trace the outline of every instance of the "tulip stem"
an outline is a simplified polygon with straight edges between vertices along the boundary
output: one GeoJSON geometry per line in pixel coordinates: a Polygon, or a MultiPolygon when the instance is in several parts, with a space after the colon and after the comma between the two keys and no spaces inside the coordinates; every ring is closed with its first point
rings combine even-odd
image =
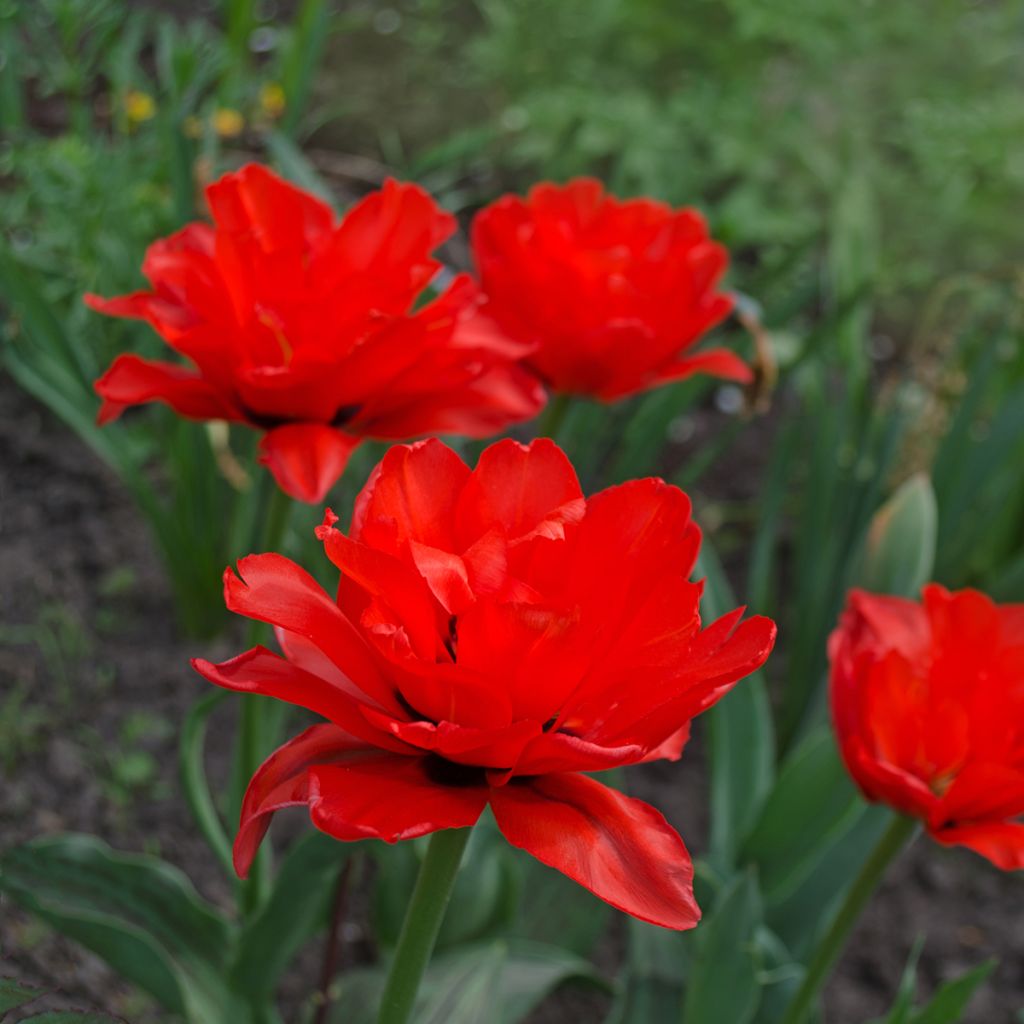
{"type": "Polygon", "coordinates": [[[851,931],[881,880],[888,866],[900,851],[906,847],[917,832],[918,824],[916,820],[902,815],[895,815],[849,890],[831,925],[815,951],[803,981],[788,1007],[781,1024],[804,1024],[832,968],[846,944],[851,931]]]}
{"type": "MultiPolygon", "coordinates": [[[[240,717],[231,784],[231,812],[237,821],[244,792],[252,776],[276,742],[274,726],[280,719],[276,702],[262,696],[244,695],[241,702],[240,717]]],[[[291,498],[275,485],[267,506],[260,543],[260,552],[273,552],[280,548],[286,531],[292,506],[291,498]]],[[[252,865],[248,879],[240,884],[239,896],[241,909],[246,916],[259,908],[269,889],[270,871],[269,851],[264,843],[252,865]]],[[[250,647],[260,642],[266,631],[265,623],[255,620],[250,623],[248,642],[250,647]]]]}
{"type": "Polygon", "coordinates": [[[451,894],[457,874],[472,828],[437,831],[431,837],[407,911],[382,997],[377,1024],[408,1024],[423,975],[430,958],[451,894]]]}
{"type": "Polygon", "coordinates": [[[558,441],[558,434],[564,422],[572,401],[572,396],[566,393],[555,395],[550,399],[546,408],[539,418],[536,437],[545,437],[558,441]]]}

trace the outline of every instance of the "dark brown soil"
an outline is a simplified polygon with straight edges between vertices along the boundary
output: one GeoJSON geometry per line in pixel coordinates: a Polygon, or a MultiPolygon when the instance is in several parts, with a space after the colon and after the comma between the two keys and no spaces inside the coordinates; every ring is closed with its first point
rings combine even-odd
{"type": "MultiPolygon", "coordinates": [[[[0,375],[0,847],[60,830],[92,831],[119,849],[155,851],[184,869],[206,897],[227,907],[230,889],[196,831],[179,795],[176,770],[177,725],[206,685],[186,667],[190,654],[222,655],[234,649],[229,641],[215,648],[184,641],[175,633],[167,586],[143,524],[114,476],[52,416],[0,375]]],[[[910,947],[919,932],[929,937],[920,966],[923,992],[992,955],[1003,962],[964,1018],[971,1024],[1012,1024],[1024,999],[1024,949],[1020,941],[1023,906],[1020,879],[1000,874],[978,858],[922,842],[897,865],[866,915],[828,993],[828,1024],[863,1024],[889,1007],[910,947]]],[[[93,958],[7,903],[0,903],[0,974],[55,992],[34,1007],[107,1010],[135,1024],[157,1024],[167,1019],[93,958]]],[[[661,764],[638,774],[634,791],[661,807],[699,853],[706,833],[703,765],[695,748],[678,767],[661,764]]],[[[535,1024],[600,1020],[603,1000],[589,996],[556,996],[534,1018],[535,1024]]],[[[230,723],[227,718],[211,727],[214,764],[223,763],[230,723]]],[[[302,963],[290,987],[297,994],[315,985],[316,957],[302,963]]],[[[601,953],[604,963],[615,956],[614,942],[601,953]]]]}

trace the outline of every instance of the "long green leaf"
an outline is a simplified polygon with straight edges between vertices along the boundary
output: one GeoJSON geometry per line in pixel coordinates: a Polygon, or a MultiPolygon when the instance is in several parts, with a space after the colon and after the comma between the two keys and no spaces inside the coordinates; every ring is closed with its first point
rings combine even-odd
{"type": "Polygon", "coordinates": [[[0,1015],[38,998],[44,993],[40,990],[34,989],[7,978],[0,978],[0,1015]]]}
{"type": "Polygon", "coordinates": [[[51,925],[90,948],[120,973],[146,990],[168,1008],[198,1023],[231,1018],[243,1024],[249,1018],[221,981],[234,934],[228,923],[200,898],[184,875],[167,863],[151,856],[118,854],[96,838],[82,835],[65,835],[36,840],[5,852],[0,859],[0,890],[51,925]]]}
{"type": "Polygon", "coordinates": [[[938,529],[938,509],[933,489],[927,475],[917,474],[906,481],[878,511],[871,521],[860,561],[854,573],[854,583],[869,591],[913,598],[933,575],[938,529]]]}
{"type": "Polygon", "coordinates": [[[756,864],[766,901],[777,904],[790,895],[861,815],[863,804],[837,754],[830,729],[824,727],[809,736],[787,759],[754,827],[743,844],[742,861],[756,864]]]}
{"type": "MultiPolygon", "coordinates": [[[[775,755],[773,722],[766,688],[762,677],[756,674],[742,681],[707,713],[711,782],[711,860],[723,873],[734,864],[740,844],[756,819],[762,804],[772,786],[775,755]]],[[[696,572],[707,577],[702,606],[707,620],[713,620],[736,606],[731,589],[709,540],[705,537],[696,572]]]]}
{"type": "Polygon", "coordinates": [[[341,871],[346,862],[363,850],[360,844],[339,842],[319,832],[311,832],[297,840],[281,863],[269,899],[241,933],[230,973],[230,982],[237,991],[256,1003],[269,998],[295,954],[327,922],[341,871]]]}
{"type": "MultiPolygon", "coordinates": [[[[574,981],[591,986],[606,987],[590,963],[556,946],[516,941],[500,941],[465,947],[436,956],[427,970],[412,1015],[412,1024],[516,1024],[532,1011],[546,995],[563,983],[574,981]]],[[[384,980],[384,970],[378,967],[350,972],[342,976],[340,993],[331,1015],[331,1024],[373,1024],[384,980]]]]}
{"type": "Polygon", "coordinates": [[[698,936],[699,950],[688,979],[682,1021],[686,1024],[706,1024],[713,1021],[746,1024],[752,1020],[760,1000],[761,985],[755,953],[755,934],[762,921],[762,903],[756,879],[751,871],[740,876],[718,897],[713,912],[701,926],[698,936]]]}

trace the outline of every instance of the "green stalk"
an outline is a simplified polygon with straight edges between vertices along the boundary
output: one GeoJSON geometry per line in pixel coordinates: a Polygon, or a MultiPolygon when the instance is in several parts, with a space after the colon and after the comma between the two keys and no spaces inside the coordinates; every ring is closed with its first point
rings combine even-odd
{"type": "Polygon", "coordinates": [[[566,393],[562,393],[551,397],[546,408],[541,415],[538,421],[536,437],[547,437],[557,441],[559,431],[564,421],[571,404],[572,396],[566,393]]]}
{"type": "Polygon", "coordinates": [[[802,983],[789,1005],[780,1024],[804,1024],[834,964],[845,946],[851,931],[881,880],[890,863],[915,835],[918,825],[917,820],[896,814],[853,884],[829,929],[819,944],[802,983]]]}
{"type": "MultiPolygon", "coordinates": [[[[242,797],[250,779],[269,752],[276,739],[271,733],[271,723],[275,721],[275,702],[263,696],[247,695],[242,697],[239,727],[232,773],[230,795],[231,812],[236,821],[240,812],[242,797]]],[[[275,485],[267,508],[260,553],[276,551],[282,544],[292,505],[290,497],[275,485]]],[[[240,884],[239,893],[240,908],[246,916],[259,907],[269,891],[270,875],[269,851],[264,846],[257,855],[250,872],[249,878],[240,884]]],[[[248,647],[259,644],[266,631],[265,623],[253,620],[248,631],[248,647]]]]}
{"type": "Polygon", "coordinates": [[[378,1024],[405,1024],[409,1021],[424,972],[430,958],[451,894],[464,851],[472,830],[464,828],[439,831],[432,835],[408,908],[384,990],[378,1017],[378,1024]]]}

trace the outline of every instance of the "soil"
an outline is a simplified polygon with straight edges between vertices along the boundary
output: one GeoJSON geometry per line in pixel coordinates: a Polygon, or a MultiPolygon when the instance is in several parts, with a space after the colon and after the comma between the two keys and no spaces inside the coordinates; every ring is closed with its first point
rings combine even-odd
{"type": "MultiPolygon", "coordinates": [[[[204,646],[178,636],[169,610],[171,598],[143,523],[113,474],[46,410],[0,375],[0,773],[0,847],[67,829],[96,833],[117,849],[157,852],[185,870],[204,896],[227,907],[230,889],[197,832],[179,794],[176,761],[177,726],[206,685],[186,667],[191,654],[219,657],[239,649],[235,638],[204,646]]],[[[996,871],[979,858],[920,841],[894,868],[862,921],[827,993],[828,1024],[860,1024],[884,1013],[892,1001],[908,953],[918,933],[928,935],[920,968],[921,994],[992,955],[1003,962],[970,1006],[967,1024],[1011,1024],[1024,1001],[1024,950],[1020,943],[1021,880],[996,871]]],[[[135,1024],[162,1024],[167,1018],[108,971],[101,962],[8,903],[0,903],[0,975],[51,990],[33,1009],[104,1010],[135,1024]]],[[[635,792],[660,807],[699,853],[706,834],[705,774],[698,747],[687,752],[681,767],[663,764],[636,770],[635,792]]],[[[557,993],[531,1019],[531,1024],[601,1020],[606,1002],[590,993],[557,993]]],[[[298,964],[285,995],[288,1024],[302,995],[316,986],[317,958],[313,953],[298,964]]],[[[227,718],[211,725],[213,771],[222,774],[227,753],[216,739],[230,734],[227,718]]],[[[600,946],[600,966],[613,969],[621,944],[613,937],[600,946]]]]}

